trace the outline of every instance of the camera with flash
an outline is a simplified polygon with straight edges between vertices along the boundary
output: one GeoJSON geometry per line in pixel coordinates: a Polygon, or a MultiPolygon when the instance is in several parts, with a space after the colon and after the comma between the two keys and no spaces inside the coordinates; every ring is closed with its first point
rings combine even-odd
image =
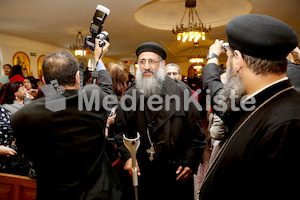
{"type": "Polygon", "coordinates": [[[96,38],[99,39],[99,46],[102,47],[105,45],[103,41],[104,40],[105,40],[109,41],[108,34],[108,32],[102,30],[103,25],[106,18],[109,15],[110,11],[109,9],[101,5],[98,5],[92,21],[91,24],[90,28],[91,36],[86,36],[85,41],[85,47],[89,48],[90,50],[94,50],[95,48],[95,40],[96,38]]]}

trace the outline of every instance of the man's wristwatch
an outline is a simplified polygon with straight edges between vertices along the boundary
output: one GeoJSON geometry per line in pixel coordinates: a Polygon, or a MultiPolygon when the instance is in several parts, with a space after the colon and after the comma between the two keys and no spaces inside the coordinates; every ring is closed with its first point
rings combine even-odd
{"type": "Polygon", "coordinates": [[[219,56],[217,54],[213,53],[208,53],[207,56],[207,60],[211,59],[212,58],[217,58],[218,60],[219,56]]]}

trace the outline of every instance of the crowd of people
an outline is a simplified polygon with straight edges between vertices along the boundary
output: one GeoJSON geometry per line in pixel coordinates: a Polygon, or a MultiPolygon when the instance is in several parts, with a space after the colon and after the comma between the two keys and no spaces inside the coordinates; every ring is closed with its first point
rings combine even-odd
{"type": "Polygon", "coordinates": [[[0,172],[10,173],[28,176],[35,179],[36,175],[32,163],[24,153],[19,150],[16,144],[16,139],[13,133],[10,120],[13,114],[26,105],[30,104],[34,100],[39,98],[43,96],[42,92],[38,92],[42,82],[32,76],[24,77],[22,73],[22,67],[18,65],[11,66],[10,64],[5,64],[3,67],[4,76],[3,74],[0,78],[0,105],[1,115],[0,138],[0,172]]]}
{"type": "Polygon", "coordinates": [[[54,97],[44,92],[45,98],[41,98],[40,83],[33,77],[23,77],[19,66],[3,65],[4,74],[0,79],[1,84],[0,97],[1,122],[0,137],[0,172],[21,174],[32,177],[37,180],[37,199],[73,199],[84,200],[93,199],[126,200],[138,197],[143,200],[158,199],[190,200],[195,199],[194,175],[204,161],[203,154],[208,144],[212,149],[209,165],[196,198],[203,200],[218,199],[283,199],[297,196],[297,184],[293,184],[300,178],[296,163],[297,161],[300,124],[300,74],[299,62],[291,53],[300,58],[297,33],[288,25],[277,19],[265,15],[249,14],[233,18],[226,26],[228,47],[222,47],[224,41],[216,39],[209,49],[206,66],[202,70],[201,88],[186,84],[182,78],[181,67],[174,63],[166,64],[167,53],[162,45],[154,42],[146,42],[137,47],[136,52],[138,67],[135,75],[128,74],[121,64],[112,63],[106,68],[102,60],[108,51],[110,44],[104,40],[104,47],[100,47],[97,38],[94,53],[96,68],[94,74],[87,72],[81,77],[76,59],[67,51],[59,51],[46,55],[42,65],[44,84],[51,84],[54,79],[57,85],[65,89],[61,96],[54,97]],[[136,156],[131,155],[123,141],[124,136],[131,139],[139,137],[140,143],[136,156]],[[65,108],[55,112],[46,105],[55,105],[63,99],[65,108]],[[132,183],[132,175],[136,169],[138,176],[138,191],[136,194],[132,183]],[[226,70],[219,66],[219,58],[221,54],[227,54],[226,70]],[[79,108],[83,101],[89,106],[79,108]],[[199,94],[197,89],[202,89],[205,93],[199,94]],[[92,77],[97,79],[93,85],[92,77]],[[83,78],[84,88],[80,86],[83,78]]]}

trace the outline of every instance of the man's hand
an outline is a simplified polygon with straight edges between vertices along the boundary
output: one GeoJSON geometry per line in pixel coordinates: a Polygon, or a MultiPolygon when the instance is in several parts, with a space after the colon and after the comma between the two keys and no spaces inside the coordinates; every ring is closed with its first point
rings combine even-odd
{"type": "MultiPolygon", "coordinates": [[[[222,45],[224,41],[222,40],[220,40],[216,39],[214,43],[214,44],[211,45],[209,49],[209,53],[213,53],[217,55],[219,58],[221,54],[224,53],[225,53],[223,49],[222,50],[222,45]]],[[[212,63],[214,63],[218,65],[219,64],[219,60],[216,58],[212,58],[208,60],[207,63],[207,64],[212,63]]]]}
{"type": "Polygon", "coordinates": [[[295,63],[295,60],[292,54],[293,53],[289,53],[287,57],[286,57],[290,62],[295,63]]]}
{"type": "Polygon", "coordinates": [[[184,167],[180,166],[179,167],[176,172],[177,176],[178,174],[180,175],[176,178],[177,182],[179,180],[185,180],[189,178],[191,173],[192,173],[192,170],[188,167],[182,168],[184,167]]]}
{"type": "MultiPolygon", "coordinates": [[[[125,172],[126,170],[131,177],[132,175],[132,158],[130,158],[125,162],[124,168],[125,172]]],[[[138,177],[139,176],[141,175],[140,171],[137,160],[136,162],[136,166],[137,170],[138,177]]]]}
{"type": "Polygon", "coordinates": [[[223,53],[225,53],[223,49],[222,50],[222,45],[224,42],[225,41],[221,40],[216,39],[214,43],[214,44],[211,45],[209,49],[209,53],[214,53],[218,56],[219,56],[223,53]]]}
{"type": "Polygon", "coordinates": [[[12,148],[1,145],[0,146],[0,155],[3,156],[12,156],[17,154],[17,152],[13,149],[12,148]]]}
{"type": "Polygon", "coordinates": [[[112,124],[114,123],[116,116],[116,115],[115,113],[112,117],[111,113],[110,113],[107,119],[106,127],[107,125],[108,127],[112,124]]]}
{"type": "Polygon", "coordinates": [[[103,40],[103,41],[105,45],[103,47],[99,47],[99,39],[95,39],[95,44],[94,57],[96,62],[102,61],[102,59],[108,51],[108,49],[110,45],[110,43],[105,40],[103,40]],[[100,54],[102,53],[102,55],[100,54]],[[100,56],[101,55],[101,58],[100,56]]]}
{"type": "Polygon", "coordinates": [[[297,47],[291,52],[294,53],[297,57],[298,59],[300,56],[300,51],[299,47],[297,47]]]}

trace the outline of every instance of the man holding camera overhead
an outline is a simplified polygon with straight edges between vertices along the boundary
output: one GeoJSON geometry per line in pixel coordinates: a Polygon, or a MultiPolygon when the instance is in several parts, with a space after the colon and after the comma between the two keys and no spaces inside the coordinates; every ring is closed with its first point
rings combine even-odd
{"type": "MultiPolygon", "coordinates": [[[[13,128],[20,146],[27,154],[33,162],[37,173],[37,199],[47,200],[59,199],[63,200],[70,199],[74,200],[101,199],[111,199],[115,200],[120,199],[121,195],[120,185],[113,169],[104,149],[105,141],[104,130],[108,113],[103,107],[102,101],[105,96],[113,94],[111,77],[102,62],[102,58],[108,50],[109,43],[104,41],[103,53],[99,60],[97,67],[98,71],[98,85],[94,84],[86,86],[80,91],[80,80],[77,61],[69,51],[60,51],[47,55],[43,62],[44,81],[47,85],[55,78],[60,86],[64,87],[65,91],[62,95],[66,102],[66,109],[54,112],[46,108],[46,104],[54,104],[57,99],[49,99],[42,98],[37,100],[30,105],[25,107],[17,112],[11,120],[13,128]],[[78,107],[79,96],[84,90],[89,98],[94,91],[99,92],[100,109],[91,109],[84,108],[81,112],[78,107]]],[[[102,51],[99,47],[99,41],[97,38],[94,56],[97,61],[102,51]]]]}

